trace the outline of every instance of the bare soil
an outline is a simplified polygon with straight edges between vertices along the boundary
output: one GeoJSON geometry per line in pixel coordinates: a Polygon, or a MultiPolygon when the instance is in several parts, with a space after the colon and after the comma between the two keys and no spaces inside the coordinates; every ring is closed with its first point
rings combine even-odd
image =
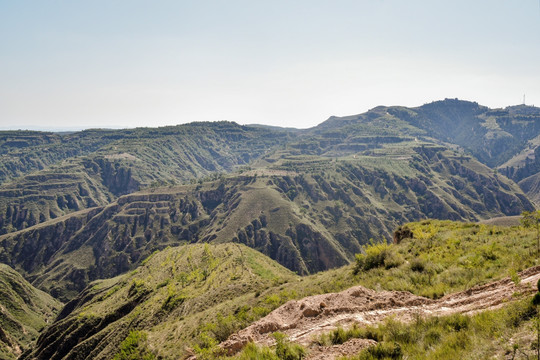
{"type": "Polygon", "coordinates": [[[353,339],[342,345],[327,347],[314,345],[312,341],[322,334],[340,327],[346,328],[356,323],[361,325],[376,324],[391,316],[400,321],[410,322],[419,316],[439,316],[457,313],[472,314],[482,311],[500,308],[506,303],[527,294],[537,292],[536,283],[540,277],[540,265],[528,269],[518,274],[521,279],[517,285],[509,277],[483,285],[473,287],[465,291],[454,293],[437,300],[430,299],[402,291],[377,291],[360,286],[350,288],[342,292],[317,295],[298,300],[289,301],[252,325],[232,335],[220,346],[231,355],[237,352],[246,344],[252,341],[260,345],[270,346],[274,344],[272,333],[278,331],[285,333],[291,341],[310,347],[309,359],[321,359],[330,360],[340,356],[354,354],[366,347],[373,345],[375,341],[363,339],[353,339]]]}

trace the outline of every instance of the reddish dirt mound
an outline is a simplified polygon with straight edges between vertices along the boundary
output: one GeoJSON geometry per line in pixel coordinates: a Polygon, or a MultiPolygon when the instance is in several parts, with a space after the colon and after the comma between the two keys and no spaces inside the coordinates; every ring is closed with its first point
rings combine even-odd
{"type": "MultiPolygon", "coordinates": [[[[438,300],[433,300],[400,291],[377,291],[358,286],[351,288],[339,293],[331,293],[307,297],[297,301],[290,301],[275,310],[265,317],[233,335],[220,346],[230,354],[236,353],[246,344],[252,341],[261,345],[274,345],[274,340],[271,335],[275,330],[285,333],[292,342],[308,345],[321,334],[333,330],[339,326],[348,327],[354,323],[363,324],[374,324],[380,322],[390,315],[402,321],[410,321],[418,316],[437,316],[458,313],[470,314],[481,311],[501,307],[504,303],[512,300],[514,294],[531,294],[536,291],[536,283],[540,277],[540,265],[519,273],[521,281],[518,286],[509,278],[472,288],[468,290],[448,295],[438,300]]],[[[345,354],[352,354],[371,344],[370,340],[358,340],[338,346],[314,348],[310,354],[309,359],[317,359],[324,354],[325,359],[329,360],[345,354]]]]}

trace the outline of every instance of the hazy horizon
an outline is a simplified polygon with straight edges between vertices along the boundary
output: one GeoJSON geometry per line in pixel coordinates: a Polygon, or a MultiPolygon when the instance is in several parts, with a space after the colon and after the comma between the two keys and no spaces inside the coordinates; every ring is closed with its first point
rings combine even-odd
{"type": "MultiPolygon", "coordinates": [[[[172,124],[164,124],[154,125],[120,126],[122,125],[114,126],[115,125],[101,127],[67,126],[62,126],[58,127],[52,126],[26,126],[22,125],[8,126],[4,126],[0,125],[0,131],[19,130],[50,132],[75,132],[93,129],[114,130],[141,128],[164,127],[193,123],[198,121],[189,121],[187,122],[172,124]]],[[[331,115],[317,124],[307,127],[299,127],[282,125],[277,125],[257,123],[248,123],[244,124],[231,120],[224,119],[220,120],[206,120],[202,122],[210,122],[229,121],[237,123],[241,125],[252,126],[262,125],[263,126],[276,126],[284,128],[307,129],[314,127],[336,115],[331,115]]],[[[523,105],[523,103],[519,104],[510,104],[499,108],[505,108],[518,105],[523,105]]],[[[364,113],[362,112],[358,112],[353,114],[345,114],[341,116],[349,116],[364,113]]],[[[527,106],[536,107],[534,104],[526,104],[527,106]]],[[[458,100],[469,101],[475,101],[473,100],[458,99],[458,100]]],[[[402,105],[396,104],[391,106],[404,106],[402,105]]],[[[388,106],[381,104],[377,106],[388,106]]],[[[372,109],[366,109],[366,112],[372,109]]],[[[478,105],[483,106],[483,103],[478,105]]],[[[410,108],[416,107],[415,105],[410,108]]],[[[445,100],[444,98],[439,100],[445,100]]]]}
{"type": "Polygon", "coordinates": [[[238,123],[303,128],[315,126],[330,117],[362,113],[378,105],[414,107],[446,98],[457,98],[476,102],[492,108],[501,108],[522,103],[524,94],[526,104],[540,104],[540,73],[537,68],[540,61],[540,3],[536,0],[513,2],[502,0],[457,1],[453,2],[411,0],[405,3],[396,0],[356,1],[275,1],[266,3],[234,0],[198,2],[186,1],[96,1],[89,3],[40,2],[36,1],[12,2],[0,1],[0,119],[0,129],[64,129],[153,127],[201,121],[233,121],[238,123]]]}

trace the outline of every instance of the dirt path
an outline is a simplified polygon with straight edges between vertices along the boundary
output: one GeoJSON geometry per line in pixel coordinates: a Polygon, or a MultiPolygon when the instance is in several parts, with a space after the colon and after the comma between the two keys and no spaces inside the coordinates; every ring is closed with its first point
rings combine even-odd
{"type": "MultiPolygon", "coordinates": [[[[348,327],[354,323],[363,324],[376,324],[391,316],[399,320],[408,322],[419,316],[438,316],[456,313],[473,314],[480,311],[496,309],[514,298],[514,294],[531,294],[537,291],[536,283],[540,277],[540,265],[518,273],[521,280],[518,286],[509,278],[475,287],[468,290],[448,295],[438,300],[433,300],[402,291],[376,291],[360,286],[353,287],[342,292],[311,296],[300,300],[290,301],[275,310],[265,317],[233,335],[219,346],[231,353],[237,352],[246,344],[251,341],[261,345],[273,345],[274,341],[271,334],[276,331],[284,332],[291,341],[309,346],[315,338],[338,327],[348,327]]],[[[374,343],[370,340],[354,339],[342,345],[312,349],[309,359],[321,359],[330,360],[342,355],[353,354],[374,343]]]]}

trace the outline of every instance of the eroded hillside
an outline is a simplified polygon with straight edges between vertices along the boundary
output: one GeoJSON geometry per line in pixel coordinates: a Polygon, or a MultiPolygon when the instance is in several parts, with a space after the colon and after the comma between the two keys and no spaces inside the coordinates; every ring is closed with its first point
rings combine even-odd
{"type": "Polygon", "coordinates": [[[0,359],[7,359],[12,360],[17,358],[24,350],[28,349],[37,338],[40,331],[49,324],[51,324],[61,309],[62,304],[44,292],[33,287],[20,275],[12,269],[4,264],[0,264],[0,359]]]}
{"type": "Polygon", "coordinates": [[[456,220],[472,220],[503,215],[516,215],[533,207],[515,184],[470,158],[466,158],[440,147],[426,145],[415,146],[413,142],[409,147],[389,148],[394,153],[380,161],[378,156],[368,155],[335,159],[285,157],[263,167],[256,167],[242,175],[222,177],[218,180],[191,185],[158,188],[123,196],[111,204],[77,212],[0,237],[0,260],[17,268],[37,286],[64,300],[73,297],[92,280],[112,277],[133,269],[153,251],[188,243],[242,243],[263,253],[291,270],[303,275],[348,264],[370,239],[390,239],[392,231],[402,223],[429,217],[456,220]]]}
{"type": "Polygon", "coordinates": [[[122,130],[99,130],[63,135],[29,132],[0,132],[0,141],[3,141],[0,168],[7,168],[5,176],[0,176],[0,234],[23,229],[72,212],[109,203],[119,196],[145,188],[184,183],[208,176],[214,176],[235,170],[287,141],[290,135],[288,131],[242,126],[228,122],[209,123],[198,123],[153,129],[149,128],[122,130]]]}

